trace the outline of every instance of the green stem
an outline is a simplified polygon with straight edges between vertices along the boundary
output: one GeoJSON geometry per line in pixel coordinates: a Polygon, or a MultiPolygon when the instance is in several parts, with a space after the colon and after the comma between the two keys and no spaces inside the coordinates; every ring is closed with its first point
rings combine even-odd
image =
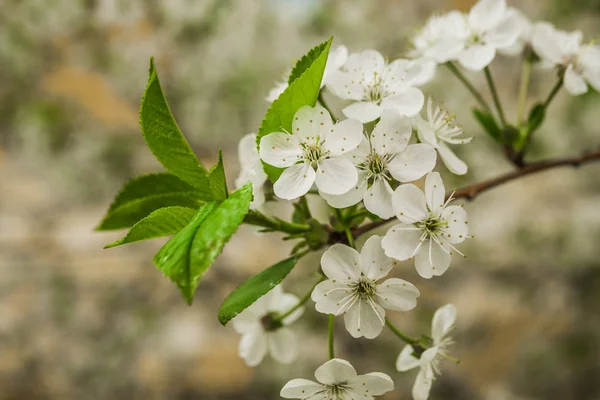
{"type": "Polygon", "coordinates": [[[563,84],[563,78],[561,77],[554,86],[546,99],[544,103],[544,107],[547,108],[551,102],[562,86],[563,84]]]}
{"type": "Polygon", "coordinates": [[[388,318],[385,319],[386,325],[398,338],[399,338],[406,343],[411,345],[416,344],[420,341],[417,339],[412,338],[405,334],[401,332],[398,328],[394,326],[388,318]]]}
{"type": "Polygon", "coordinates": [[[493,79],[490,72],[489,67],[484,67],[484,71],[488,85],[492,94],[493,99],[496,109],[498,113],[503,127],[505,128],[507,125],[506,121],[502,107],[493,79]]]}
{"type": "Polygon", "coordinates": [[[334,121],[337,121],[337,118],[328,106],[324,99],[324,97],[322,94],[322,89],[319,93],[318,97],[318,101],[329,113],[331,117],[334,121]]]}
{"type": "Polygon", "coordinates": [[[281,321],[290,315],[298,309],[310,299],[313,291],[318,284],[322,282],[327,278],[325,277],[321,277],[311,288],[299,301],[296,305],[289,310],[287,311],[283,314],[277,317],[276,320],[281,321]]]}
{"type": "Polygon", "coordinates": [[[523,59],[521,81],[520,85],[518,105],[517,112],[517,123],[521,124],[524,120],[525,103],[527,96],[530,78],[531,74],[532,62],[528,56],[523,59]]]}
{"type": "Polygon", "coordinates": [[[334,320],[335,316],[332,314],[329,315],[328,326],[328,350],[329,358],[330,360],[334,358],[334,320]]]}
{"type": "Polygon", "coordinates": [[[292,234],[301,234],[310,231],[310,226],[305,224],[300,224],[289,222],[276,218],[269,217],[255,210],[251,210],[244,218],[244,223],[261,227],[266,228],[271,231],[277,231],[292,234]]]}
{"type": "Polygon", "coordinates": [[[350,247],[355,248],[354,238],[350,228],[347,225],[345,228],[346,237],[350,246],[350,247]]]}
{"type": "Polygon", "coordinates": [[[483,97],[470,81],[466,78],[458,68],[451,62],[444,63],[448,69],[462,82],[469,91],[476,99],[486,111],[490,112],[490,108],[488,104],[483,97]]]}

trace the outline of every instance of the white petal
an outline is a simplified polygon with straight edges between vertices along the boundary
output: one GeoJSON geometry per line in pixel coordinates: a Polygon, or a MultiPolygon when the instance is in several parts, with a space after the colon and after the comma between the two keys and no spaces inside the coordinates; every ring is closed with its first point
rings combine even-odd
{"type": "Polygon", "coordinates": [[[292,122],[292,134],[303,142],[309,141],[314,142],[319,135],[322,139],[329,131],[333,125],[329,112],[321,106],[317,104],[316,107],[304,106],[297,111],[292,122]]]}
{"type": "Polygon", "coordinates": [[[282,389],[280,393],[280,396],[287,399],[305,399],[312,395],[326,389],[322,385],[307,379],[295,379],[288,382],[282,389]]]}
{"type": "Polygon", "coordinates": [[[387,309],[398,311],[408,311],[416,307],[417,302],[417,298],[420,294],[419,290],[410,282],[396,278],[391,278],[377,286],[376,290],[378,295],[376,298],[378,303],[387,309]]]}
{"type": "Polygon", "coordinates": [[[351,206],[358,203],[363,200],[364,195],[367,189],[367,181],[365,173],[358,171],[358,181],[356,185],[349,191],[343,194],[339,195],[332,195],[320,192],[319,194],[324,198],[331,207],[338,208],[343,208],[351,206]]]}
{"type": "Polygon", "coordinates": [[[367,399],[372,399],[372,396],[379,396],[387,392],[394,390],[394,384],[392,379],[384,373],[375,372],[357,376],[349,380],[346,386],[350,388],[350,390],[363,396],[367,399]]]}
{"type": "Polygon", "coordinates": [[[346,158],[338,157],[333,157],[328,159],[322,159],[318,161],[318,169],[315,180],[317,187],[321,192],[337,195],[345,193],[354,188],[358,181],[358,172],[354,164],[346,158]]]}
{"type": "Polygon", "coordinates": [[[371,135],[371,143],[374,151],[379,155],[394,154],[402,150],[407,146],[412,134],[412,125],[409,118],[400,114],[394,110],[389,109],[382,112],[380,120],[375,127],[371,135]]]}
{"type": "Polygon", "coordinates": [[[439,244],[434,241],[427,239],[423,244],[415,257],[415,266],[417,271],[420,276],[426,279],[430,279],[434,276],[440,276],[447,270],[450,265],[451,259],[449,247],[445,244],[443,249],[439,244]]]}
{"type": "Polygon", "coordinates": [[[456,321],[457,315],[457,311],[456,307],[452,304],[448,304],[436,310],[432,322],[432,338],[435,344],[440,344],[441,340],[452,330],[456,321]]]}
{"type": "Polygon", "coordinates": [[[574,70],[572,64],[569,64],[565,72],[564,77],[564,84],[566,89],[570,94],[575,96],[580,95],[586,93],[588,89],[587,84],[581,75],[574,70]]]}
{"type": "MultiPolygon", "coordinates": [[[[281,295],[278,299],[272,299],[270,305],[269,310],[273,312],[277,312],[283,314],[285,313],[294,307],[299,303],[300,299],[296,296],[292,294],[286,293],[281,295]]],[[[304,311],[304,307],[300,307],[282,321],[283,325],[288,325],[296,321],[303,315],[304,311]]]]}
{"type": "Polygon", "coordinates": [[[416,250],[420,243],[422,231],[411,224],[399,224],[392,227],[386,234],[382,240],[382,246],[387,256],[402,261],[410,258],[414,256],[416,250]]]}
{"type": "Polygon", "coordinates": [[[423,107],[424,101],[424,96],[420,89],[409,87],[404,90],[386,98],[382,101],[381,106],[384,109],[391,109],[395,110],[401,114],[411,117],[419,113],[423,107]]]}
{"type": "Polygon", "coordinates": [[[286,80],[285,82],[281,82],[277,83],[275,87],[270,90],[268,95],[265,99],[266,101],[271,102],[275,101],[285,90],[288,86],[288,82],[286,80]]]}
{"type": "Polygon", "coordinates": [[[239,354],[245,361],[247,365],[253,367],[259,365],[264,358],[267,352],[267,338],[264,332],[260,332],[248,333],[243,335],[239,344],[239,354]]]}
{"type": "Polygon", "coordinates": [[[440,216],[448,222],[448,226],[446,229],[446,234],[443,235],[444,239],[453,244],[463,242],[466,238],[468,234],[467,214],[463,207],[451,205],[445,208],[440,216]]]}
{"type": "Polygon", "coordinates": [[[356,371],[349,362],[335,357],[334,359],[330,360],[319,367],[315,372],[316,379],[321,383],[325,385],[331,385],[345,382],[357,376],[356,371]]]}
{"type": "Polygon", "coordinates": [[[329,150],[331,155],[336,156],[349,152],[357,148],[363,139],[363,125],[359,121],[352,119],[347,119],[334,125],[328,133],[321,139],[325,139],[325,142],[323,146],[326,150],[329,150]]]}
{"type": "Polygon", "coordinates": [[[406,345],[402,350],[399,355],[396,361],[396,369],[400,372],[405,372],[412,369],[416,368],[420,366],[420,360],[413,355],[414,351],[413,347],[410,345],[406,345]]]}
{"type": "Polygon", "coordinates": [[[427,204],[430,210],[435,213],[441,213],[443,205],[445,201],[445,188],[439,172],[432,172],[427,175],[425,186],[425,196],[427,204]]]}
{"type": "Polygon", "coordinates": [[[507,14],[500,24],[490,31],[485,36],[485,42],[493,46],[498,49],[508,48],[516,43],[517,40],[521,31],[521,27],[516,19],[512,18],[507,14]]]}
{"type": "Polygon", "coordinates": [[[341,283],[340,280],[335,280],[329,279],[318,284],[310,295],[315,304],[315,308],[319,313],[338,315],[344,312],[349,303],[350,297],[347,297],[354,292],[345,283],[341,283]]]}
{"type": "Polygon", "coordinates": [[[377,235],[373,235],[366,241],[361,250],[360,257],[360,261],[362,268],[362,272],[369,278],[375,280],[380,279],[388,274],[392,267],[392,260],[386,256],[381,244],[382,237],[377,235]]]}
{"type": "Polygon", "coordinates": [[[458,59],[461,65],[466,68],[473,71],[480,71],[490,64],[494,58],[496,53],[494,46],[486,44],[476,44],[466,48],[459,54],[458,59]]]}
{"type": "Polygon", "coordinates": [[[467,165],[455,155],[455,153],[444,143],[440,141],[438,149],[439,154],[449,171],[457,175],[463,175],[467,173],[468,169],[467,165]]]}
{"type": "Polygon", "coordinates": [[[256,142],[257,135],[253,133],[245,135],[240,141],[238,145],[238,153],[240,164],[245,165],[251,165],[256,164],[256,162],[260,161],[260,156],[259,158],[258,153],[257,140],[256,142]]]}
{"type": "Polygon", "coordinates": [[[383,219],[388,219],[394,216],[394,211],[391,200],[393,193],[393,191],[388,182],[382,178],[376,178],[370,188],[367,189],[364,195],[364,204],[367,210],[383,219]]]}
{"type": "MultiPolygon", "coordinates": [[[[429,121],[424,120],[419,114],[412,119],[417,121],[416,125],[417,127],[417,134],[420,142],[424,143],[429,144],[435,147],[438,143],[436,135],[429,121]]],[[[431,96],[428,100],[428,110],[433,107],[431,96]]]]}
{"type": "Polygon", "coordinates": [[[431,366],[420,370],[413,386],[412,393],[413,400],[427,400],[430,392],[433,381],[434,374],[431,366]]]}
{"type": "Polygon", "coordinates": [[[276,331],[267,333],[270,353],[275,360],[281,363],[288,364],[296,359],[298,352],[298,344],[295,335],[291,329],[287,328],[281,328],[276,331]]]}
{"type": "Polygon", "coordinates": [[[262,314],[258,315],[250,309],[248,308],[242,312],[235,317],[232,321],[233,326],[235,330],[238,334],[243,334],[256,331],[261,329],[260,318],[264,315],[262,314]]]}
{"type": "Polygon", "coordinates": [[[275,183],[273,188],[275,195],[282,199],[289,200],[293,200],[306,194],[310,189],[315,181],[316,174],[313,168],[308,163],[300,163],[292,166],[286,169],[275,183]]]}
{"type": "Polygon", "coordinates": [[[364,337],[368,339],[372,339],[378,336],[381,332],[385,323],[385,310],[378,304],[373,301],[367,301],[367,299],[359,297],[357,301],[347,310],[344,316],[345,325],[348,332],[355,338],[364,337]]]}
{"type": "Polygon", "coordinates": [[[427,216],[427,205],[424,193],[413,184],[405,184],[399,186],[392,195],[392,203],[394,211],[400,221],[406,223],[412,223],[424,220],[427,216]]]}
{"type": "Polygon", "coordinates": [[[420,65],[421,69],[419,74],[414,77],[412,84],[416,86],[420,86],[425,84],[431,81],[435,76],[436,71],[437,67],[437,63],[430,60],[420,59],[415,62],[420,65]]]}
{"type": "Polygon", "coordinates": [[[364,98],[364,88],[362,84],[360,84],[360,74],[351,73],[339,71],[334,71],[327,77],[327,81],[326,83],[329,90],[339,97],[343,99],[359,101],[364,98]]]}
{"type": "Polygon", "coordinates": [[[410,182],[419,179],[429,172],[435,167],[437,156],[435,149],[431,145],[423,143],[408,145],[405,150],[397,154],[388,165],[388,169],[393,177],[400,182],[410,182]]]}
{"type": "Polygon", "coordinates": [[[383,108],[372,102],[366,101],[362,101],[360,102],[356,102],[346,107],[342,110],[345,116],[348,118],[356,119],[362,123],[367,123],[372,121],[380,117],[383,108]]]}
{"type": "Polygon", "coordinates": [[[496,26],[505,17],[507,8],[506,4],[506,0],[479,0],[471,9],[468,16],[468,23],[475,31],[486,31],[496,26]]]}
{"type": "Polygon", "coordinates": [[[260,158],[266,163],[279,168],[285,168],[294,165],[299,159],[302,153],[301,147],[296,137],[282,132],[273,132],[261,138],[260,145],[260,158]]]}
{"type": "Polygon", "coordinates": [[[325,251],[321,258],[321,264],[324,274],[330,279],[334,279],[343,282],[348,280],[355,281],[359,280],[361,271],[359,266],[360,258],[358,251],[348,246],[339,243],[331,246],[325,251]]]}
{"type": "MultiPolygon", "coordinates": [[[[381,75],[385,67],[385,60],[383,56],[378,52],[374,50],[365,50],[359,55],[360,69],[361,71],[366,77],[371,78],[375,76],[375,74],[381,75]]],[[[350,70],[353,66],[349,64],[345,67],[350,70]]]]}
{"type": "Polygon", "coordinates": [[[329,54],[323,75],[323,79],[321,84],[321,88],[322,87],[329,82],[329,79],[334,71],[338,70],[344,65],[348,58],[348,50],[345,46],[341,45],[331,50],[329,54]]]}
{"type": "Polygon", "coordinates": [[[534,27],[532,41],[532,46],[535,52],[540,58],[553,64],[559,64],[564,54],[557,41],[554,27],[548,23],[542,22],[540,23],[536,23],[534,27]]]}

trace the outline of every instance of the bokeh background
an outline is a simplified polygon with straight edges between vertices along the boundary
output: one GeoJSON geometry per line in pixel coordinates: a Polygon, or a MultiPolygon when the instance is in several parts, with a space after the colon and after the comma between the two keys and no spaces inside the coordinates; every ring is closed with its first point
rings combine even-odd
{"type": "MultiPolygon", "coordinates": [[[[116,191],[132,176],[162,169],[145,147],[137,125],[137,107],[147,79],[148,58],[155,55],[166,95],[184,133],[206,165],[214,164],[219,147],[223,149],[230,183],[238,173],[236,149],[240,136],[256,130],[268,105],[263,98],[298,57],[330,35],[353,51],[375,47],[393,60],[407,50],[407,38],[431,13],[471,7],[473,0],[121,0],[0,0],[0,399],[275,399],[284,382],[294,377],[309,377],[326,358],[326,318],[310,308],[296,327],[302,336],[300,361],[285,367],[268,360],[251,370],[237,356],[238,335],[217,323],[216,311],[227,293],[244,279],[284,257],[289,250],[274,235],[262,236],[243,226],[199,286],[194,306],[187,306],[176,289],[151,263],[163,239],[103,251],[101,247],[123,234],[93,232],[116,191]]],[[[469,258],[457,260],[443,277],[430,281],[420,279],[408,261],[393,273],[414,283],[422,290],[419,306],[413,312],[390,315],[397,325],[410,334],[428,333],[433,310],[450,301],[460,309],[453,354],[463,362],[444,364],[444,375],[435,383],[431,399],[492,400],[533,399],[600,400],[600,164],[574,169],[557,169],[523,179],[488,192],[466,206],[475,238],[462,247],[469,258]]],[[[600,95],[594,92],[574,99],[561,91],[531,150],[530,159],[574,154],[600,144],[600,95]]],[[[474,102],[447,70],[440,69],[436,79],[423,89],[450,108],[475,140],[460,150],[471,167],[468,175],[456,179],[440,166],[449,187],[475,182],[512,169],[491,140],[474,124],[469,112],[474,102]]],[[[382,371],[392,375],[398,389],[384,399],[409,399],[415,372],[399,374],[393,364],[402,344],[386,330],[377,340],[351,340],[340,320],[337,329],[337,354],[351,361],[360,372],[382,371]]],[[[599,34],[600,4],[597,0],[510,1],[535,19],[546,19],[565,29],[581,29],[589,39],[599,34]]],[[[491,65],[508,114],[514,119],[520,59],[500,57],[491,65]]],[[[319,255],[305,258],[285,283],[286,290],[300,295],[310,286],[319,255]]],[[[529,104],[547,94],[555,80],[552,72],[535,72],[529,104]]],[[[483,76],[467,74],[484,90],[483,76]]]]}

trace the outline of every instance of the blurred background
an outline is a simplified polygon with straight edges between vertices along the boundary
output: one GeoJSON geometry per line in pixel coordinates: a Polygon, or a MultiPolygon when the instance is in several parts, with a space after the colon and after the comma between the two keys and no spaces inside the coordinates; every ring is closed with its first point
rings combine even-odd
{"type": "MultiPolygon", "coordinates": [[[[162,170],[142,141],[137,122],[138,102],[146,84],[149,56],[155,56],[168,101],[185,135],[206,165],[214,164],[219,147],[223,149],[230,184],[238,174],[237,141],[245,134],[257,130],[268,104],[263,98],[293,63],[311,47],[332,35],[353,52],[374,47],[393,60],[406,52],[409,36],[432,13],[471,7],[473,0],[53,0],[0,0],[0,388],[0,399],[275,399],[289,378],[310,376],[326,358],[326,318],[310,309],[295,327],[302,335],[302,359],[286,367],[267,359],[259,368],[249,369],[237,355],[238,337],[231,327],[222,328],[215,317],[219,305],[229,291],[249,276],[283,258],[289,251],[274,235],[262,236],[243,226],[201,283],[193,306],[187,306],[174,285],[151,264],[164,239],[102,251],[103,245],[121,237],[124,232],[93,232],[117,190],[132,176],[162,170]]],[[[475,237],[461,248],[469,258],[455,261],[444,277],[429,281],[419,278],[410,262],[403,263],[393,273],[416,284],[422,293],[418,307],[410,313],[391,313],[390,319],[412,336],[429,332],[432,312],[449,301],[460,309],[453,354],[463,361],[458,365],[445,363],[442,376],[435,384],[430,399],[493,400],[530,399],[591,400],[600,398],[600,163],[576,169],[556,169],[504,185],[466,205],[475,237]]],[[[530,159],[575,154],[600,144],[600,95],[594,92],[574,99],[561,91],[542,130],[535,137],[530,159]]],[[[423,89],[453,111],[475,141],[458,149],[471,166],[468,175],[456,179],[440,166],[448,187],[476,182],[512,169],[492,141],[475,124],[469,113],[474,101],[449,72],[441,68],[435,80],[423,89]]],[[[336,339],[337,355],[351,361],[360,373],[379,371],[392,375],[398,389],[383,399],[408,399],[416,371],[401,374],[393,369],[402,344],[386,330],[377,340],[351,340],[339,319],[336,339]]],[[[600,4],[597,0],[508,0],[535,20],[546,19],[567,30],[581,29],[588,40],[598,35],[600,4]]],[[[514,119],[520,71],[520,59],[500,57],[491,66],[508,114],[514,119]]],[[[285,290],[301,295],[309,288],[320,254],[305,258],[285,283],[285,290]]],[[[546,96],[555,80],[552,72],[534,72],[529,103],[546,96]]],[[[485,91],[483,75],[467,74],[485,91]]]]}

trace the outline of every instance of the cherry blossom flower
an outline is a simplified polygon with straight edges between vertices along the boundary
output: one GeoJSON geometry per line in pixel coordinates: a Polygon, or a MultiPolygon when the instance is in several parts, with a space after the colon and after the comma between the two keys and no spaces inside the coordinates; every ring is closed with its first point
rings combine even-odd
{"type": "Polygon", "coordinates": [[[288,382],[282,389],[280,394],[282,398],[291,399],[332,400],[348,400],[352,399],[373,400],[375,396],[379,396],[394,389],[394,385],[392,380],[387,374],[376,372],[358,376],[355,370],[349,362],[338,358],[335,358],[328,361],[318,368],[315,373],[315,377],[318,382],[305,379],[294,379],[288,382]]]}
{"type": "Polygon", "coordinates": [[[448,347],[454,343],[448,335],[453,328],[456,320],[457,312],[456,307],[450,303],[436,310],[433,318],[431,338],[432,340],[432,346],[423,352],[418,359],[415,355],[415,349],[410,345],[406,345],[401,352],[396,362],[397,371],[404,372],[412,369],[419,368],[419,372],[416,378],[412,391],[413,400],[427,400],[430,392],[433,381],[440,375],[440,364],[442,360],[449,357],[447,351],[448,347]]]}
{"type": "Polygon", "coordinates": [[[505,55],[514,56],[521,54],[526,46],[530,45],[536,23],[535,25],[532,21],[518,9],[510,6],[507,10],[507,18],[511,19],[513,25],[519,32],[515,41],[511,46],[499,49],[499,52],[505,55]]]}
{"type": "Polygon", "coordinates": [[[423,27],[413,34],[411,41],[414,50],[409,52],[409,56],[413,58],[433,60],[441,64],[456,58],[460,52],[464,47],[464,41],[467,35],[467,27],[466,16],[462,13],[457,11],[453,11],[442,15],[435,15],[431,16],[423,27]]]}
{"type": "Polygon", "coordinates": [[[467,215],[463,208],[459,206],[448,205],[452,198],[445,202],[445,187],[438,172],[432,172],[427,175],[425,186],[425,193],[412,184],[401,185],[397,188],[392,197],[392,204],[397,217],[400,222],[389,230],[381,242],[387,256],[400,260],[404,260],[414,257],[416,269],[420,276],[427,279],[441,275],[450,267],[452,251],[462,254],[453,246],[466,240],[468,234],[467,215]]]}
{"type": "Polygon", "coordinates": [[[403,116],[392,110],[387,110],[382,113],[381,118],[368,138],[364,138],[360,145],[347,155],[358,168],[358,183],[348,192],[341,195],[329,195],[322,193],[321,195],[332,207],[343,208],[356,204],[363,199],[366,209],[384,219],[391,218],[394,214],[391,201],[393,190],[390,184],[392,178],[400,182],[409,182],[419,179],[434,168],[436,161],[436,152],[432,146],[425,144],[408,144],[412,134],[412,126],[408,117],[403,116]]]}
{"type": "Polygon", "coordinates": [[[392,278],[380,283],[378,281],[388,275],[394,264],[384,253],[381,247],[381,237],[374,235],[366,241],[360,253],[351,247],[341,244],[334,244],[323,255],[321,259],[322,270],[328,279],[316,286],[311,295],[316,304],[316,310],[322,313],[337,315],[345,314],[344,318],[346,328],[351,335],[356,338],[361,337],[372,339],[379,335],[385,324],[385,312],[384,308],[397,311],[409,311],[415,307],[419,291],[412,283],[396,278],[392,278]]]}
{"type": "Polygon", "coordinates": [[[364,123],[372,121],[380,117],[383,111],[387,109],[393,109],[403,115],[412,116],[417,114],[422,108],[424,101],[424,97],[421,91],[413,86],[424,82],[423,75],[431,73],[420,64],[407,59],[399,59],[388,65],[379,51],[367,50],[361,53],[351,54],[343,68],[333,73],[328,83],[329,89],[340,98],[355,101],[354,103],[344,108],[343,112],[346,117],[356,119],[364,123]]]}
{"type": "Polygon", "coordinates": [[[248,366],[257,366],[269,352],[276,361],[283,363],[290,363],[295,360],[298,350],[296,335],[288,326],[300,318],[304,311],[304,307],[299,307],[283,319],[278,318],[298,304],[299,300],[296,296],[282,292],[281,286],[277,286],[258,300],[232,320],[234,329],[242,336],[239,345],[239,355],[244,359],[248,366]]]}
{"type": "Polygon", "coordinates": [[[447,144],[462,144],[469,143],[473,137],[464,137],[462,128],[454,124],[454,117],[450,116],[448,112],[439,106],[434,106],[432,99],[429,97],[427,105],[427,120],[417,116],[417,132],[419,139],[422,143],[426,143],[434,147],[438,152],[447,168],[453,173],[461,176],[467,172],[467,165],[454,154],[447,144]]]}
{"type": "Polygon", "coordinates": [[[236,189],[248,183],[252,183],[253,193],[253,200],[251,204],[251,209],[255,209],[260,206],[265,202],[264,185],[267,179],[267,177],[263,169],[258,152],[256,142],[256,134],[252,133],[244,136],[240,141],[238,147],[238,154],[240,165],[240,173],[238,177],[235,181],[236,189]]]}
{"type": "Polygon", "coordinates": [[[533,49],[541,59],[564,70],[564,86],[571,95],[580,95],[587,92],[589,83],[595,89],[600,91],[600,46],[593,44],[582,45],[582,35],[581,31],[567,32],[556,29],[551,25],[546,23],[535,30],[532,41],[533,49]]]}
{"type": "Polygon", "coordinates": [[[342,194],[347,192],[356,185],[358,178],[357,170],[354,164],[346,158],[340,156],[351,151],[357,147],[362,139],[363,128],[361,123],[352,119],[342,121],[334,125],[327,110],[318,105],[314,107],[305,106],[299,109],[294,116],[291,133],[283,132],[273,132],[261,138],[259,154],[263,161],[276,167],[285,169],[274,185],[274,193],[282,199],[291,200],[305,195],[315,182],[320,192],[331,194],[342,194]]]}

